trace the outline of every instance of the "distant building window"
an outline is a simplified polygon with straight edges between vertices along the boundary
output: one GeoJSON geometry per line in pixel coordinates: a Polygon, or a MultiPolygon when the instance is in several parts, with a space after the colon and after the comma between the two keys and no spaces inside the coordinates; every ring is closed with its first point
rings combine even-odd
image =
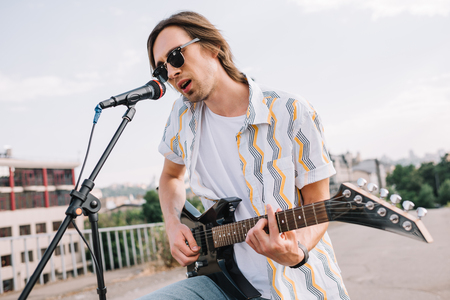
{"type": "Polygon", "coordinates": [[[71,197],[68,191],[51,191],[53,192],[49,192],[49,206],[68,206],[70,202],[71,197]]]}
{"type": "Polygon", "coordinates": [[[46,223],[37,223],[36,226],[36,234],[42,233],[46,233],[47,232],[46,227],[46,223]]]}
{"type": "Polygon", "coordinates": [[[14,290],[13,289],[13,279],[6,279],[8,280],[3,280],[3,291],[5,292],[14,290]]]}
{"type": "Polygon", "coordinates": [[[48,185],[73,185],[73,182],[72,169],[48,169],[47,171],[48,185]]]}
{"type": "Polygon", "coordinates": [[[30,235],[31,233],[31,226],[29,225],[23,225],[19,227],[19,232],[21,236],[24,235],[30,235]]]}
{"type": "MultiPolygon", "coordinates": [[[[28,260],[29,262],[33,262],[33,251],[29,250],[31,251],[28,251],[28,260]]],[[[21,252],[21,262],[24,263],[26,262],[25,256],[25,252],[21,252]]]]}
{"type": "MultiPolygon", "coordinates": [[[[78,242],[74,242],[76,243],[73,243],[74,252],[77,253],[78,251],[78,242]]],[[[72,248],[69,244],[69,250],[71,254],[72,252],[72,248]]]]}
{"type": "Polygon", "coordinates": [[[25,192],[21,193],[17,193],[16,196],[16,209],[21,209],[43,207],[45,206],[45,200],[44,192],[25,192]]]}
{"type": "Polygon", "coordinates": [[[54,221],[53,224],[53,231],[57,231],[62,223],[62,221],[54,221]]]}
{"type": "Polygon", "coordinates": [[[4,228],[0,228],[0,237],[11,237],[12,235],[12,228],[10,227],[2,227],[4,228]]]}
{"type": "MultiPolygon", "coordinates": [[[[54,253],[56,256],[60,256],[61,254],[61,248],[59,244],[55,249],[54,253]]],[[[66,253],[65,245],[62,245],[63,251],[65,255],[66,253]]]]}
{"type": "Polygon", "coordinates": [[[0,193],[0,211],[5,210],[11,210],[11,198],[10,193],[0,193]]]}
{"type": "MultiPolygon", "coordinates": [[[[54,221],[52,225],[53,225],[53,231],[57,231],[62,223],[62,221],[54,221]]],[[[74,228],[73,224],[70,221],[68,228],[74,228]]]]}
{"type": "Polygon", "coordinates": [[[1,256],[1,259],[2,267],[11,266],[11,255],[3,255],[5,256],[1,256]]]}
{"type": "Polygon", "coordinates": [[[42,248],[40,249],[41,253],[41,257],[43,257],[44,254],[47,249],[48,248],[42,248]]]}
{"type": "Polygon", "coordinates": [[[43,170],[41,169],[24,169],[16,168],[14,174],[15,187],[16,186],[38,186],[43,185],[43,170]]]}

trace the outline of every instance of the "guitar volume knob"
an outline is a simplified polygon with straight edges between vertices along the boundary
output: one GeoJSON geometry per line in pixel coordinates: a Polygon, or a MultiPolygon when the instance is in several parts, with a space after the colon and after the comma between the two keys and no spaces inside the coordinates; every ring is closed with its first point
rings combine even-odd
{"type": "Polygon", "coordinates": [[[187,272],[186,275],[187,278],[191,278],[197,276],[198,274],[197,272],[193,271],[189,272],[187,272]]]}

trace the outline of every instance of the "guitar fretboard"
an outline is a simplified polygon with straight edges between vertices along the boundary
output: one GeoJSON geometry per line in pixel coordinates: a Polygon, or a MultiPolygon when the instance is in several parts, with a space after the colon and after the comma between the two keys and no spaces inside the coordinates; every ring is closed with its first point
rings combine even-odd
{"type": "MultiPolygon", "coordinates": [[[[279,231],[284,232],[306,227],[330,221],[329,220],[324,201],[283,211],[277,212],[275,214],[279,231]]],[[[255,226],[258,221],[263,218],[267,219],[267,215],[261,216],[236,222],[215,227],[212,228],[212,234],[215,248],[226,246],[245,241],[248,231],[255,226]]]]}

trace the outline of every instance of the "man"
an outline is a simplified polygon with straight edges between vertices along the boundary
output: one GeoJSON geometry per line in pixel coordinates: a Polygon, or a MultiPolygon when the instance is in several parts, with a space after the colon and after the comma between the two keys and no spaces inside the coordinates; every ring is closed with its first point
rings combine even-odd
{"type": "MultiPolygon", "coordinates": [[[[174,105],[166,126],[159,150],[166,158],[160,180],[159,195],[172,255],[183,266],[194,263],[199,256],[199,248],[189,228],[179,221],[186,197],[184,177],[187,171],[192,191],[201,198],[206,210],[221,198],[236,196],[242,199],[235,213],[237,221],[268,214],[267,220],[263,218],[248,232],[245,243],[234,244],[234,255],[237,265],[244,276],[261,295],[262,299],[349,299],[343,283],[330,240],[326,232],[327,223],[320,224],[279,234],[274,212],[329,199],[329,178],[335,171],[329,158],[319,117],[307,101],[280,91],[259,86],[235,67],[229,46],[218,30],[205,17],[193,12],[181,12],[161,21],[154,29],[148,39],[149,56],[154,76],[172,85],[181,95],[174,105]],[[269,235],[264,230],[265,226],[269,228],[269,235]]],[[[222,280],[213,280],[205,276],[198,276],[174,284],[145,297],[145,299],[235,299],[233,293],[222,280]]]]}

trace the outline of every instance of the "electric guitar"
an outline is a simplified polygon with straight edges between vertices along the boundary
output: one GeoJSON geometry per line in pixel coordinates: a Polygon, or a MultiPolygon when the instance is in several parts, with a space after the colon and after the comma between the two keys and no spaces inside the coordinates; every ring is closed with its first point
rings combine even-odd
{"type": "MultiPolygon", "coordinates": [[[[403,201],[404,211],[395,206],[402,198],[397,195],[391,195],[391,204],[362,189],[365,182],[358,181],[359,188],[349,183],[342,184],[337,194],[331,199],[274,213],[280,233],[332,221],[337,221],[356,224],[380,229],[395,233],[429,243],[433,241],[431,236],[420,219],[427,211],[422,208],[417,209],[419,218],[414,217],[405,211],[415,206],[409,201],[403,201]]],[[[220,200],[202,215],[187,200],[180,220],[190,228],[197,243],[201,249],[199,259],[194,263],[187,266],[187,278],[199,275],[207,275],[220,272],[241,292],[244,299],[257,298],[259,294],[240,272],[233,258],[233,244],[245,241],[247,233],[261,218],[267,218],[267,215],[235,222],[234,212],[241,199],[237,198],[228,198],[220,200]]],[[[384,189],[380,189],[380,197],[385,198],[388,192],[384,189]]],[[[375,185],[369,183],[368,187],[369,191],[377,190],[375,185]]]]}

